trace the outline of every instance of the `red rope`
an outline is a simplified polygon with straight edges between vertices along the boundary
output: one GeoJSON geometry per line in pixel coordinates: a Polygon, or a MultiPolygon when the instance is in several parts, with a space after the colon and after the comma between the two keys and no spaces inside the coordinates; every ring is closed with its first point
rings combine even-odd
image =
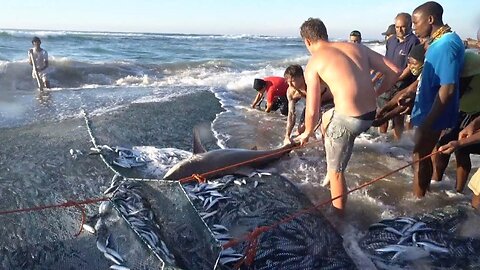
{"type": "Polygon", "coordinates": [[[77,237],[82,231],[86,220],[86,216],[85,209],[81,206],[84,205],[91,204],[109,200],[108,198],[104,197],[100,198],[94,199],[89,199],[81,201],[68,201],[64,203],[52,205],[39,206],[35,207],[27,208],[16,209],[4,211],[0,211],[0,215],[12,214],[16,213],[41,211],[47,209],[58,208],[62,208],[75,207],[80,210],[82,215],[80,229],[75,235],[77,237]]]}

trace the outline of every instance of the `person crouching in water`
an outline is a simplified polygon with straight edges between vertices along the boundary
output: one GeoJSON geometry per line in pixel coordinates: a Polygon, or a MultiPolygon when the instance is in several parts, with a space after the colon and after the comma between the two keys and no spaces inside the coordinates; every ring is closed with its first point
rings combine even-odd
{"type": "MultiPolygon", "coordinates": [[[[50,84],[47,75],[47,69],[49,65],[48,60],[48,55],[47,51],[40,47],[41,41],[39,37],[34,37],[32,40],[33,49],[32,47],[28,52],[29,62],[32,67],[35,62],[35,67],[39,77],[38,79],[42,82],[44,88],[50,88],[50,84]],[[31,61],[33,57],[34,63],[31,61]]],[[[32,78],[36,79],[35,69],[32,69],[32,78]]]]}
{"type": "Polygon", "coordinates": [[[278,77],[273,76],[269,77],[265,77],[264,79],[255,79],[253,84],[253,88],[258,91],[258,92],[251,106],[253,108],[259,106],[264,97],[265,93],[266,93],[267,104],[266,105],[265,112],[275,111],[279,109],[284,116],[288,115],[288,103],[286,95],[288,85],[283,77],[278,77]]]}
{"type": "MultiPolygon", "coordinates": [[[[284,73],[284,77],[289,87],[288,87],[287,91],[288,109],[287,122],[285,136],[283,144],[287,145],[291,143],[291,139],[292,131],[295,125],[296,121],[296,105],[302,98],[306,98],[307,92],[303,69],[300,65],[291,65],[286,68],[284,73]]],[[[322,90],[322,105],[320,109],[324,112],[334,107],[333,97],[326,85],[322,90]]],[[[305,129],[304,123],[305,115],[305,107],[300,117],[300,121],[298,125],[298,132],[293,136],[295,137],[302,133],[305,129]]]]}

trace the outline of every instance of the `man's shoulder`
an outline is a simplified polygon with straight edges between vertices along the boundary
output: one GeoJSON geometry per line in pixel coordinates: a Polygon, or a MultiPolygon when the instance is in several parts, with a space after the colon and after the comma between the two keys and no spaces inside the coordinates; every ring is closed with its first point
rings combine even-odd
{"type": "Polygon", "coordinates": [[[394,37],[389,38],[386,43],[387,50],[388,49],[398,45],[399,43],[398,39],[394,36],[394,37]]]}
{"type": "Polygon", "coordinates": [[[414,34],[413,33],[409,34],[407,37],[406,35],[406,40],[409,41],[416,41],[414,42],[418,41],[419,43],[419,40],[417,36],[414,34]]]}
{"type": "Polygon", "coordinates": [[[408,35],[406,38],[405,42],[409,45],[416,45],[420,43],[419,39],[412,33],[413,34],[408,35]]]}
{"type": "Polygon", "coordinates": [[[432,53],[444,52],[449,51],[465,51],[464,47],[463,42],[460,37],[456,33],[452,32],[450,33],[444,34],[441,38],[432,43],[427,51],[428,54],[429,50],[432,53]]]}
{"type": "Polygon", "coordinates": [[[451,32],[444,34],[441,38],[436,41],[437,43],[442,44],[448,43],[451,44],[455,44],[455,43],[463,46],[463,42],[458,34],[454,32],[451,32]]]}

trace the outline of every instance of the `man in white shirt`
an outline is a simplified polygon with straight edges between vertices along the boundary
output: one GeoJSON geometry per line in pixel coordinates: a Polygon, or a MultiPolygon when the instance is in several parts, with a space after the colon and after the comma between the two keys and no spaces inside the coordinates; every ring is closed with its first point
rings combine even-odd
{"type": "Polygon", "coordinates": [[[47,51],[40,47],[41,41],[39,37],[34,37],[32,40],[33,49],[32,47],[28,52],[29,62],[32,67],[35,63],[35,67],[32,70],[32,77],[37,80],[37,73],[38,75],[38,80],[43,84],[38,86],[41,88],[50,88],[49,81],[47,77],[48,59],[48,55],[47,51]]]}

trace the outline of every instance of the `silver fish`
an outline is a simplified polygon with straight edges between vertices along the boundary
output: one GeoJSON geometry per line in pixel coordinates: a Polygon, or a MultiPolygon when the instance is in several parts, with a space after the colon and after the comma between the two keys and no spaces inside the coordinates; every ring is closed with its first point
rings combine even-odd
{"type": "Polygon", "coordinates": [[[96,232],[95,228],[91,225],[86,223],[85,222],[82,226],[84,230],[92,234],[95,234],[96,232]]]}
{"type": "Polygon", "coordinates": [[[131,269],[127,267],[122,265],[111,265],[109,268],[113,270],[129,270],[131,269]]]}
{"type": "Polygon", "coordinates": [[[432,243],[420,241],[415,243],[417,244],[415,245],[423,247],[426,251],[430,252],[439,253],[449,253],[449,249],[444,247],[439,246],[432,243]]]}

